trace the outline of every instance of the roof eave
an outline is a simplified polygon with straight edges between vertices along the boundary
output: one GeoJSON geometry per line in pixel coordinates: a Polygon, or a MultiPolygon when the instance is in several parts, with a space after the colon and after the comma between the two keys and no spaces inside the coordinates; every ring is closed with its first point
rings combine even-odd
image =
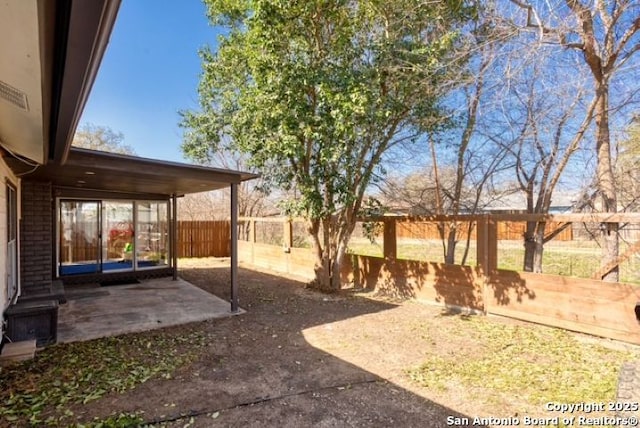
{"type": "Polygon", "coordinates": [[[51,56],[45,59],[44,67],[49,68],[52,79],[49,104],[49,114],[44,116],[49,120],[47,127],[48,133],[47,144],[45,148],[47,161],[59,164],[64,163],[67,159],[76,128],[94,82],[119,10],[121,0],[58,0],[56,4],[54,46],[51,56]]]}

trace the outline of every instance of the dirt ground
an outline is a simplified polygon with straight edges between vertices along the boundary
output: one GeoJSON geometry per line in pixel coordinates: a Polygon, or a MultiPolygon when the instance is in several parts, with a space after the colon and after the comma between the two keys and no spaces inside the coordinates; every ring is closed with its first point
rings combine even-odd
{"type": "MultiPolygon", "coordinates": [[[[193,364],[181,368],[171,379],[153,379],[124,394],[112,394],[73,410],[80,419],[89,420],[123,412],[142,412],[146,422],[161,426],[243,426],[325,427],[364,426],[441,427],[450,426],[449,417],[506,416],[530,411],[515,400],[506,407],[502,404],[493,409],[468,390],[449,387],[445,392],[423,388],[412,383],[406,371],[422,363],[428,348],[438,346],[442,352],[466,354],[474,352],[473,343],[461,349],[460,342],[452,342],[438,327],[454,322],[453,317],[442,315],[441,308],[413,302],[396,302],[346,292],[334,296],[307,290],[302,282],[240,268],[240,305],[247,312],[237,316],[167,329],[173,334],[199,329],[207,335],[209,342],[193,364]]],[[[227,263],[212,259],[181,261],[181,277],[224,299],[229,299],[229,271],[227,263]]]]}

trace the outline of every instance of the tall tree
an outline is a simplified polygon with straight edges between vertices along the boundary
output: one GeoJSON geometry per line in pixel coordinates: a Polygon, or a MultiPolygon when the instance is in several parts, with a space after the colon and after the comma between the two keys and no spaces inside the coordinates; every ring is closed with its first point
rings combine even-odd
{"type": "MultiPolygon", "coordinates": [[[[612,84],[617,75],[622,74],[640,49],[640,3],[636,0],[565,0],[558,5],[540,1],[510,0],[527,13],[524,22],[526,26],[535,30],[541,41],[554,42],[565,48],[577,51],[591,75],[593,84],[595,135],[597,158],[596,183],[604,212],[617,212],[618,205],[614,171],[612,165],[611,122],[610,116],[612,84]]],[[[617,223],[606,223],[602,229],[603,249],[602,265],[606,266],[617,259],[619,246],[617,223]]],[[[603,280],[618,282],[619,274],[617,266],[604,275],[603,280]]]]}
{"type": "Polygon", "coordinates": [[[365,192],[387,150],[441,125],[440,84],[449,72],[446,65],[457,39],[457,29],[470,12],[462,0],[434,2],[420,0],[364,1],[330,0],[247,0],[239,2],[207,0],[208,15],[213,24],[227,27],[217,51],[202,50],[203,72],[199,90],[201,111],[184,112],[183,124],[188,130],[183,148],[187,156],[200,157],[228,137],[237,150],[250,154],[250,162],[261,170],[266,178],[286,190],[295,187],[301,197],[287,201],[286,211],[306,217],[316,259],[314,284],[319,288],[336,289],[340,287],[340,268],[365,192]]]}
{"type": "MultiPolygon", "coordinates": [[[[547,214],[551,208],[556,190],[566,172],[577,173],[576,156],[580,150],[582,141],[592,122],[595,102],[583,107],[587,85],[578,72],[568,82],[565,76],[559,76],[557,71],[562,65],[544,49],[533,49],[534,55],[524,57],[516,52],[516,58],[508,58],[504,65],[510,69],[519,69],[518,73],[510,76],[501,93],[503,107],[492,123],[488,136],[506,149],[513,160],[513,167],[519,190],[525,197],[527,214],[547,214]]],[[[527,221],[524,236],[524,261],[523,270],[541,273],[544,244],[560,232],[553,231],[545,237],[547,222],[527,221]]]]}
{"type": "Polygon", "coordinates": [[[135,155],[135,151],[131,146],[124,144],[124,136],[122,132],[117,132],[106,126],[97,125],[90,123],[85,123],[80,126],[75,135],[72,144],[73,146],[83,148],[100,151],[123,154],[130,155],[135,155]]]}
{"type": "MultiPolygon", "coordinates": [[[[425,162],[427,171],[422,171],[407,175],[401,181],[396,177],[387,178],[380,187],[385,200],[392,204],[412,207],[414,212],[425,214],[448,214],[475,213],[479,207],[482,195],[490,183],[491,176],[504,167],[505,149],[490,139],[480,135],[478,131],[479,123],[485,120],[487,110],[491,109],[498,88],[503,86],[504,74],[498,74],[496,64],[500,47],[515,35],[512,29],[498,27],[492,2],[485,2],[477,11],[477,16],[461,35],[461,45],[457,52],[468,59],[463,67],[457,67],[455,77],[451,80],[453,87],[444,102],[448,108],[454,125],[438,133],[429,135],[425,152],[429,153],[430,161],[425,162]]],[[[467,222],[466,233],[461,233],[462,222],[439,222],[438,227],[441,236],[444,262],[448,264],[455,263],[456,248],[461,235],[471,236],[472,222],[467,222]]],[[[469,246],[469,239],[460,263],[465,264],[469,246]]],[[[416,149],[412,147],[408,149],[415,158],[416,149]]]]}
{"type": "MultiPolygon", "coordinates": [[[[488,139],[483,140],[477,138],[477,129],[482,110],[492,101],[491,97],[495,90],[496,80],[492,80],[497,49],[513,36],[508,32],[496,27],[493,8],[488,1],[478,15],[465,39],[466,54],[469,58],[468,67],[462,68],[458,79],[458,86],[451,96],[455,121],[459,126],[455,127],[453,132],[447,132],[440,142],[447,145],[447,153],[454,158],[450,166],[454,172],[450,186],[443,186],[440,177],[438,153],[435,147],[435,138],[430,138],[430,148],[436,184],[436,214],[446,214],[475,213],[479,206],[481,196],[491,176],[501,169],[506,151],[488,139]],[[470,186],[475,191],[469,192],[470,186]]],[[[455,257],[461,226],[458,222],[451,222],[447,224],[441,223],[437,226],[442,240],[444,260],[447,264],[455,264],[455,257]]],[[[465,264],[468,253],[473,222],[468,222],[466,230],[467,244],[460,263],[465,264]]]]}

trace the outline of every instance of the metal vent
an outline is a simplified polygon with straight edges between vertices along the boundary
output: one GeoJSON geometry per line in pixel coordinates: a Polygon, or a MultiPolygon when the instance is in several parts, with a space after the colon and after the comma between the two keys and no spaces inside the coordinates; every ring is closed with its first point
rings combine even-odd
{"type": "Polygon", "coordinates": [[[0,98],[5,100],[26,111],[28,111],[27,97],[25,93],[9,85],[4,82],[0,81],[0,98]]]}

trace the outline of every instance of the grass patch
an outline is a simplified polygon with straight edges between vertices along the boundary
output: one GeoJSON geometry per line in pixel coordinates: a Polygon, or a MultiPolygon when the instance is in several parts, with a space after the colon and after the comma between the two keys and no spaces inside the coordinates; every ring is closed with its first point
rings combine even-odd
{"type": "Polygon", "coordinates": [[[462,357],[457,353],[444,353],[436,351],[418,367],[407,372],[410,378],[419,385],[443,391],[458,387],[481,390],[483,398],[508,402],[515,398],[538,407],[549,401],[567,402],[610,401],[615,399],[618,373],[622,363],[638,357],[633,352],[614,350],[596,344],[579,342],[571,333],[556,329],[504,324],[483,318],[473,318],[465,320],[457,320],[456,330],[478,346],[475,351],[462,357]]]}
{"type": "MultiPolygon", "coordinates": [[[[51,426],[69,426],[74,413],[68,409],[71,405],[88,403],[110,393],[123,393],[154,377],[170,378],[173,371],[178,367],[193,361],[207,341],[204,333],[194,331],[177,335],[164,332],[151,332],[52,346],[38,353],[35,359],[3,368],[0,372],[0,426],[3,421],[10,426],[39,426],[45,424],[51,426]]],[[[131,426],[128,421],[137,415],[117,415],[104,421],[95,421],[83,426],[131,426]]]]}

